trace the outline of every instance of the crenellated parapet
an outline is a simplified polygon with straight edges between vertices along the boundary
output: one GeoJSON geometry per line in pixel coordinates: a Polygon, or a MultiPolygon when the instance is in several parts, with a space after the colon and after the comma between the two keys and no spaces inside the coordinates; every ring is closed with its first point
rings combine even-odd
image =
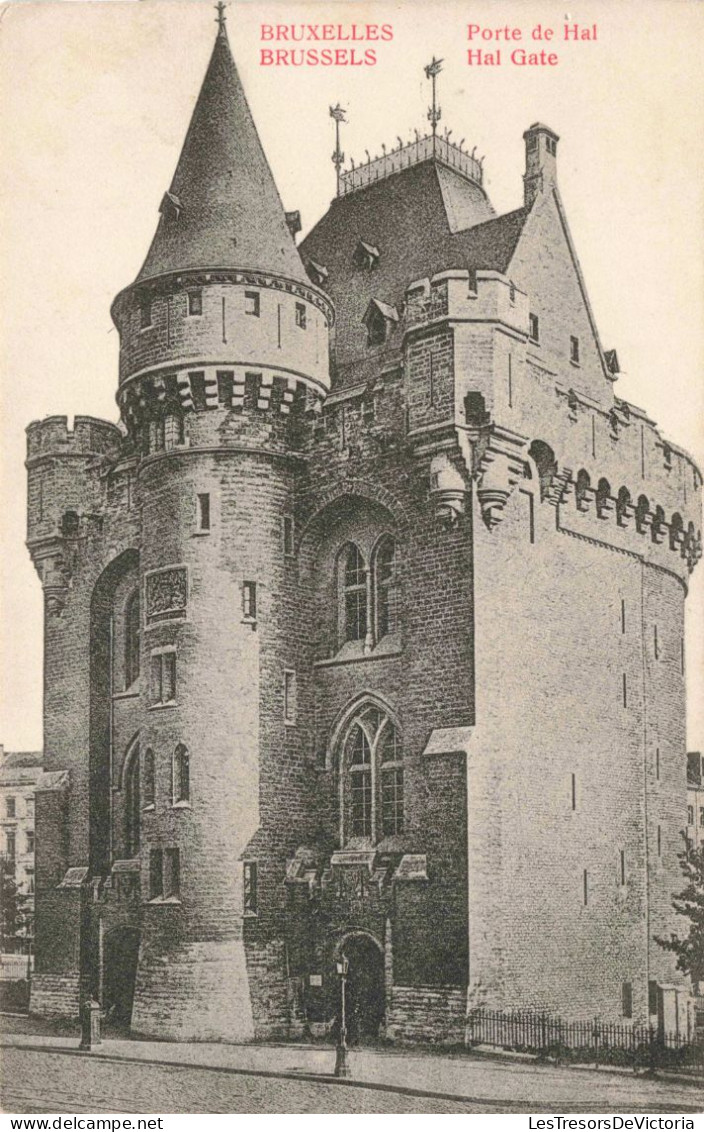
{"type": "Polygon", "coordinates": [[[107,472],[118,458],[124,443],[123,435],[117,425],[91,417],[75,417],[73,430],[69,428],[67,417],[55,416],[29,424],[27,431],[28,513],[27,544],[43,584],[47,611],[55,615],[62,612],[82,540],[102,527],[107,472]]]}

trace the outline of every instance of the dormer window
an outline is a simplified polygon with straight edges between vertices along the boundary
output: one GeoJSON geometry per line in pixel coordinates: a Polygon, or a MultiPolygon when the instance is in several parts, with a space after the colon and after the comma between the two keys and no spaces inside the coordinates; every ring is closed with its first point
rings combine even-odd
{"type": "Polygon", "coordinates": [[[536,344],[540,342],[539,329],[539,319],[536,314],[530,313],[529,316],[529,336],[531,341],[536,344]]]}
{"type": "Polygon", "coordinates": [[[380,256],[380,252],[378,248],[360,239],[356,247],[353,257],[354,266],[363,270],[374,270],[378,265],[380,256]]]}
{"type": "Polygon", "coordinates": [[[164,195],[160,204],[159,210],[165,220],[178,220],[182,206],[180,199],[177,195],[167,191],[164,195]]]}
{"type": "Polygon", "coordinates": [[[367,330],[367,346],[378,346],[386,342],[392,330],[394,324],[398,322],[398,313],[395,307],[375,299],[370,302],[363,320],[367,330]]]}
{"type": "Polygon", "coordinates": [[[188,316],[198,316],[203,314],[203,300],[202,289],[188,291],[188,316]]]}
{"type": "Polygon", "coordinates": [[[310,260],[307,266],[307,272],[309,277],[314,284],[321,287],[326,285],[329,273],[326,267],[310,260]]]}

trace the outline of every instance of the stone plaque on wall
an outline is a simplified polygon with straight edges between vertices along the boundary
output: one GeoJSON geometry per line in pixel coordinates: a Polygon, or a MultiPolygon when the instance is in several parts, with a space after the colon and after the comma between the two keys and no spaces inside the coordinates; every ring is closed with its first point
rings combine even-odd
{"type": "Polygon", "coordinates": [[[152,624],[161,621],[185,617],[187,607],[187,569],[184,565],[154,571],[146,574],[146,624],[152,624]]]}

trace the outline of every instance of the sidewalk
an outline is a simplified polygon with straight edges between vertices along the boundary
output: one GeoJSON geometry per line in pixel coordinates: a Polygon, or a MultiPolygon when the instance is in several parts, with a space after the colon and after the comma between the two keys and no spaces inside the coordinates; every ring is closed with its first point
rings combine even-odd
{"type": "MultiPolygon", "coordinates": [[[[588,1113],[597,1104],[618,1112],[650,1111],[662,1113],[676,1111],[702,1112],[704,1100],[701,1083],[692,1084],[660,1078],[653,1079],[608,1070],[576,1069],[469,1053],[439,1053],[397,1048],[388,1050],[354,1049],[350,1051],[351,1081],[337,1081],[342,1088],[362,1085],[411,1093],[496,1102],[518,1112],[540,1100],[544,1111],[559,1111],[562,1105],[588,1113]]],[[[334,1081],[335,1048],[300,1044],[239,1046],[214,1043],[179,1043],[107,1039],[91,1053],[78,1052],[78,1037],[49,1036],[35,1033],[5,1033],[0,1036],[0,1045],[48,1050],[83,1057],[201,1067],[223,1072],[334,1081]]]]}

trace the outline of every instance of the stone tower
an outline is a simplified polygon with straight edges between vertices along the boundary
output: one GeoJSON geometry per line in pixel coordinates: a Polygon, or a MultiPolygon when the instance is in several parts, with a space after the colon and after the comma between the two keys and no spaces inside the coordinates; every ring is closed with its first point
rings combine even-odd
{"type": "MultiPolygon", "coordinates": [[[[285,723],[267,725],[262,699],[283,700],[291,629],[281,609],[296,459],[290,408],[319,403],[328,388],[328,329],[332,305],[307,279],[243,91],[223,21],[148,256],[135,282],[118,295],[111,311],[120,336],[119,404],[127,436],[103,422],[45,422],[30,427],[30,453],[51,454],[52,486],[30,460],[30,501],[41,493],[42,519],[30,502],[30,544],[47,593],[47,670],[53,686],[63,664],[71,687],[59,704],[48,693],[47,744],[73,770],[66,865],[76,867],[73,920],[84,917],[80,945],[84,989],[112,999],[104,980],[131,978],[138,947],[132,1024],[136,1032],[245,1039],[253,1033],[242,940],[242,853],[259,826],[260,777],[273,773],[266,752],[282,748],[285,723]],[[90,647],[90,665],[79,673],[64,652],[69,632],[77,653],[90,647]],[[82,735],[64,709],[77,695],[88,708],[82,735]],[[38,539],[50,519],[54,542],[38,539]],[[88,517],[108,505],[100,522],[88,517]],[[121,454],[108,473],[106,460],[121,454]]],[[[292,773],[289,788],[294,810],[298,785],[292,773]]],[[[33,1007],[42,1006],[41,969],[33,1007]]]]}

